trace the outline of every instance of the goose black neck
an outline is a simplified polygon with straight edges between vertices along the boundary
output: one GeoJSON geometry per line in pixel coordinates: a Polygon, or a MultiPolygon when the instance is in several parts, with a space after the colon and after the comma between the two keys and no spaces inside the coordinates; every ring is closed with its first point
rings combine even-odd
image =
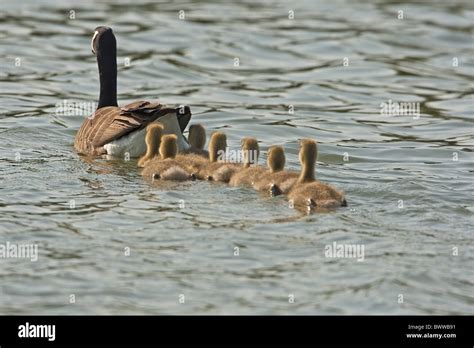
{"type": "Polygon", "coordinates": [[[98,109],[107,106],[118,106],[117,101],[117,71],[116,50],[116,46],[115,42],[111,42],[110,44],[97,52],[97,57],[100,79],[100,94],[99,98],[98,109]]]}

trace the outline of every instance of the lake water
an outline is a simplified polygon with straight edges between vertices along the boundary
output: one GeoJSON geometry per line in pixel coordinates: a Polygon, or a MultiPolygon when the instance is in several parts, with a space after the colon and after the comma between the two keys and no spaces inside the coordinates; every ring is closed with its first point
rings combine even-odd
{"type": "Polygon", "coordinates": [[[473,166],[473,30],[474,6],[471,1],[398,3],[390,1],[242,1],[237,4],[194,1],[153,3],[145,1],[2,1],[0,18],[0,108],[0,244],[37,244],[38,261],[22,258],[0,258],[0,314],[474,314],[473,166]],[[134,161],[86,160],[74,153],[73,138],[86,115],[56,113],[58,103],[95,103],[99,93],[97,65],[90,49],[91,34],[98,24],[112,26],[118,41],[118,88],[120,104],[142,99],[189,105],[193,113],[191,123],[202,123],[209,133],[219,129],[227,134],[230,147],[237,149],[243,136],[258,137],[263,152],[260,163],[264,165],[267,146],[277,144],[285,146],[288,167],[298,170],[298,138],[315,138],[319,145],[317,177],[345,191],[349,207],[308,216],[289,208],[284,197],[268,198],[248,189],[198,181],[153,188],[142,179],[134,161]],[[363,259],[327,257],[325,251],[334,244],[364,247],[363,259]],[[386,114],[380,107],[391,100],[420,106],[419,116],[386,114]]]}

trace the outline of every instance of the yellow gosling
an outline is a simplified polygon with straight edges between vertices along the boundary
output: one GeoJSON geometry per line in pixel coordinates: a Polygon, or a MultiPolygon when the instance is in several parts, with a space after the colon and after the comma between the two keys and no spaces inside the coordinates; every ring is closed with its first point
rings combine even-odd
{"type": "Polygon", "coordinates": [[[263,174],[261,178],[257,180],[253,186],[256,190],[261,191],[268,191],[272,194],[277,196],[278,192],[272,192],[278,188],[273,182],[274,180],[275,174],[283,171],[286,162],[285,153],[283,147],[279,146],[271,146],[267,153],[267,165],[270,171],[264,174],[263,174]]]}
{"type": "Polygon", "coordinates": [[[206,132],[204,127],[200,124],[196,124],[190,126],[189,130],[188,141],[190,145],[188,152],[202,155],[208,159],[209,153],[204,148],[206,141],[206,132]]]}
{"type": "Polygon", "coordinates": [[[317,155],[317,149],[316,142],[311,140],[301,140],[300,161],[302,164],[302,169],[300,175],[295,183],[289,191],[288,198],[297,209],[309,211],[316,209],[325,209],[343,206],[347,206],[347,202],[342,192],[327,184],[315,180],[315,167],[317,155]]]}
{"type": "Polygon", "coordinates": [[[145,142],[146,142],[147,148],[146,153],[139,159],[138,163],[138,167],[144,167],[147,162],[152,159],[156,156],[159,156],[159,148],[163,131],[163,126],[159,123],[153,123],[147,126],[145,142]]]}
{"type": "Polygon", "coordinates": [[[199,179],[210,180],[215,180],[214,175],[221,167],[229,165],[228,163],[225,163],[225,156],[227,145],[227,139],[226,135],[222,132],[216,131],[211,136],[208,147],[209,151],[209,161],[200,167],[197,172],[197,176],[199,179]]]}
{"type": "Polygon", "coordinates": [[[347,202],[343,193],[339,191],[330,185],[317,181],[308,183],[298,184],[292,189],[288,195],[288,199],[296,209],[308,212],[319,209],[329,209],[339,207],[347,207],[347,202]]]}
{"type": "Polygon", "coordinates": [[[161,159],[155,158],[152,160],[148,161],[142,173],[146,177],[150,178],[153,180],[157,179],[178,181],[193,180],[195,179],[194,175],[188,172],[185,167],[181,164],[175,158],[178,151],[177,138],[174,134],[162,135],[159,151],[161,159]]]}
{"type": "Polygon", "coordinates": [[[286,194],[291,191],[294,185],[315,181],[315,175],[314,173],[317,155],[317,146],[315,141],[308,139],[302,139],[300,143],[299,159],[302,167],[300,173],[293,171],[283,171],[275,173],[272,177],[272,192],[279,194],[281,193],[286,194]]]}
{"type": "Polygon", "coordinates": [[[229,182],[230,185],[235,186],[247,186],[251,187],[259,177],[267,171],[264,167],[258,166],[259,148],[257,139],[253,138],[243,138],[241,147],[243,154],[243,168],[232,176],[229,182]]]}

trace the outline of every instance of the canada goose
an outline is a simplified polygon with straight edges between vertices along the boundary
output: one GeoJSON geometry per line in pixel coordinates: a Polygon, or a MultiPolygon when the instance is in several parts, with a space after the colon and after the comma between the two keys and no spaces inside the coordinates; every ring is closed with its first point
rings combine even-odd
{"type": "Polygon", "coordinates": [[[267,165],[269,169],[269,172],[264,174],[259,180],[257,180],[253,186],[256,190],[261,191],[265,191],[269,190],[273,195],[279,195],[279,189],[273,182],[273,178],[275,173],[282,172],[286,161],[285,154],[283,147],[279,146],[272,146],[268,149],[267,156],[267,165]],[[273,190],[277,190],[274,193],[273,190]]]}
{"type": "Polygon", "coordinates": [[[172,180],[177,181],[194,180],[195,176],[191,174],[175,159],[178,149],[177,140],[177,136],[173,134],[168,135],[162,135],[159,150],[160,158],[155,158],[147,162],[143,171],[142,170],[142,175],[152,179],[172,180]]]}
{"type": "Polygon", "coordinates": [[[257,139],[253,138],[243,138],[241,147],[243,154],[243,168],[239,171],[235,173],[229,181],[230,185],[237,186],[252,186],[259,176],[265,173],[266,169],[258,165],[259,152],[259,148],[257,139]]]}
{"type": "Polygon", "coordinates": [[[295,171],[280,171],[271,175],[271,191],[273,195],[284,194],[288,194],[295,184],[301,184],[315,181],[315,175],[314,173],[317,156],[317,146],[315,141],[307,139],[302,139],[300,142],[299,158],[301,165],[301,170],[299,173],[295,171]]]}
{"type": "Polygon", "coordinates": [[[182,134],[191,117],[190,107],[171,108],[156,102],[137,101],[122,107],[118,107],[117,100],[117,72],[116,39],[111,28],[100,26],[95,29],[91,43],[92,53],[96,54],[100,78],[100,92],[97,110],[85,120],[76,135],[74,146],[79,153],[93,155],[107,154],[113,156],[123,156],[127,154],[131,157],[139,157],[144,154],[146,150],[145,137],[147,125],[157,120],[164,125],[163,134],[175,134],[177,138],[179,151],[185,150],[190,146],[182,134]]]}
{"type": "Polygon", "coordinates": [[[295,186],[288,195],[288,199],[293,203],[294,207],[300,210],[310,211],[321,208],[324,209],[334,208],[344,206],[342,207],[347,207],[347,202],[343,194],[333,187],[327,184],[316,181],[311,183],[296,184],[295,186]]]}
{"type": "Polygon", "coordinates": [[[144,167],[148,161],[152,159],[156,156],[159,156],[159,149],[163,130],[163,126],[158,123],[154,123],[147,126],[146,138],[145,140],[147,147],[146,153],[139,159],[138,163],[138,167],[144,167]]]}

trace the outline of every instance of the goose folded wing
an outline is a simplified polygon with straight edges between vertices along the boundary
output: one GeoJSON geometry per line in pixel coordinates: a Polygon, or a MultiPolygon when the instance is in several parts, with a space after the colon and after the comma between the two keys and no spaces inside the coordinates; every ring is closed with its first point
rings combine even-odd
{"type": "Polygon", "coordinates": [[[131,132],[145,127],[150,123],[162,116],[173,112],[177,115],[181,130],[184,131],[190,119],[191,115],[189,107],[179,108],[171,108],[158,103],[153,103],[145,101],[136,101],[121,108],[117,107],[104,107],[98,110],[88,119],[86,119],[78,132],[75,141],[75,146],[78,151],[84,153],[100,154],[104,153],[103,146],[126,135],[131,132]]]}
{"type": "Polygon", "coordinates": [[[138,101],[127,105],[122,108],[122,112],[125,114],[136,114],[137,117],[153,115],[152,121],[151,122],[160,117],[169,113],[175,113],[177,117],[181,132],[184,132],[190,120],[191,116],[191,112],[189,106],[182,106],[175,108],[171,108],[161,104],[144,101],[138,101]]]}

